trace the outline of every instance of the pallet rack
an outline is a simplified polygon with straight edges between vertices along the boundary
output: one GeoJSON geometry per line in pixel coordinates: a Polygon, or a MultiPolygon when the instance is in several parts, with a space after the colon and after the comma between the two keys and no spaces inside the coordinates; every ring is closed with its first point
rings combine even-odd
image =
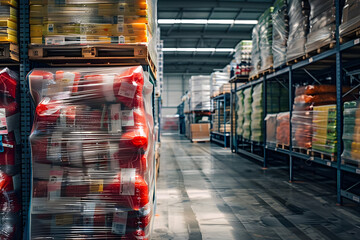
{"type": "Polygon", "coordinates": [[[226,108],[229,107],[230,109],[230,93],[226,93],[215,97],[211,99],[212,103],[211,106],[216,105],[215,107],[217,111],[217,115],[218,121],[217,126],[214,125],[214,119],[212,119],[211,124],[210,140],[213,142],[217,143],[225,147],[225,148],[229,146],[230,142],[230,133],[226,128],[228,120],[226,108]],[[223,118],[223,121],[221,121],[221,118],[223,118]],[[221,111],[223,111],[222,115],[221,111]]]}
{"type": "MultiPolygon", "coordinates": [[[[340,5],[340,1],[336,0],[336,42],[335,47],[295,63],[292,65],[286,66],[274,72],[266,74],[255,80],[239,86],[239,82],[235,80],[232,84],[232,104],[237,105],[236,92],[243,89],[263,83],[265,89],[264,94],[263,111],[267,113],[266,90],[266,86],[269,81],[275,81],[280,78],[284,78],[288,81],[289,95],[289,102],[290,116],[292,116],[292,111],[294,84],[298,81],[306,74],[315,81],[317,80],[313,73],[318,72],[330,72],[334,73],[337,92],[336,94],[337,98],[336,105],[337,112],[336,116],[337,142],[342,143],[343,121],[343,100],[342,87],[346,77],[350,77],[353,81],[355,79],[354,75],[360,72],[351,70],[356,69],[360,69],[360,37],[341,44],[339,32],[339,27],[341,19],[340,5]]],[[[251,157],[262,162],[264,168],[268,167],[268,153],[279,153],[289,157],[289,178],[290,182],[294,182],[294,160],[299,159],[319,164],[335,170],[336,174],[337,204],[342,204],[344,198],[360,203],[360,195],[353,191],[355,187],[359,184],[360,166],[345,165],[341,162],[343,149],[342,144],[337,144],[337,162],[321,158],[317,156],[312,156],[298,151],[294,151],[291,140],[289,149],[273,147],[266,145],[266,124],[264,121],[264,138],[262,143],[246,141],[240,137],[236,133],[232,133],[232,140],[231,151],[251,157]],[[357,180],[357,183],[349,186],[344,186],[344,177],[347,173],[357,180]],[[246,143],[250,146],[250,151],[243,148],[246,143]]],[[[290,139],[292,139],[292,126],[290,121],[290,139]]],[[[236,121],[232,123],[236,126],[236,121]]]]}

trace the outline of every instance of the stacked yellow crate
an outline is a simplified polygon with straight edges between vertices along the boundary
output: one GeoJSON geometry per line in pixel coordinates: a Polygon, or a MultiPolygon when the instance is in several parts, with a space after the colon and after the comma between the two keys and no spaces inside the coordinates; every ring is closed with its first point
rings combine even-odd
{"type": "Polygon", "coordinates": [[[77,0],[66,0],[61,1],[49,0],[30,0],[30,22],[31,44],[59,45],[72,44],[108,44],[112,43],[116,44],[129,43],[148,43],[155,34],[156,26],[155,20],[156,14],[154,12],[156,8],[152,0],[123,0],[119,1],[109,0],[100,1],[90,0],[85,1],[77,0]]]}
{"type": "Polygon", "coordinates": [[[15,0],[0,0],[0,42],[6,42],[17,43],[17,1],[15,0]]]}

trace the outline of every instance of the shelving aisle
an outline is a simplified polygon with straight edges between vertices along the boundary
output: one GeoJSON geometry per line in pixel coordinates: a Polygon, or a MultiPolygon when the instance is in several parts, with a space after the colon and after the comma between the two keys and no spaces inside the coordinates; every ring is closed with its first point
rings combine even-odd
{"type": "Polygon", "coordinates": [[[337,207],[334,192],[334,181],[322,175],[321,168],[313,172],[306,170],[297,169],[297,173],[303,178],[311,181],[288,184],[288,176],[287,167],[280,164],[266,170],[259,169],[258,163],[245,159],[239,159],[239,156],[228,151],[215,144],[206,143],[202,144],[193,144],[183,137],[174,135],[162,137],[163,146],[161,156],[168,161],[161,161],[160,174],[157,188],[158,200],[153,239],[220,239],[270,239],[354,239],[360,234],[358,209],[353,202],[345,201],[344,207],[337,207]]]}

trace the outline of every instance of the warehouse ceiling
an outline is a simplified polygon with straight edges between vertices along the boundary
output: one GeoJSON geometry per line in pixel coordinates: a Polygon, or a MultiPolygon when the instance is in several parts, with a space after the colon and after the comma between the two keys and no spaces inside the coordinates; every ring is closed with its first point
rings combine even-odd
{"type": "MultiPolygon", "coordinates": [[[[272,5],[273,0],[158,0],[158,19],[202,19],[215,20],[219,19],[242,20],[256,20],[266,9],[272,5]]],[[[244,24],[239,25],[231,24],[190,24],[179,23],[175,24],[159,24],[161,31],[161,39],[164,40],[164,48],[234,48],[242,40],[247,40],[251,39],[251,30],[254,25],[244,24]]],[[[189,74],[195,73],[210,74],[215,69],[223,69],[232,59],[232,52],[200,52],[196,51],[190,52],[172,51],[164,52],[164,73],[189,74]]]]}

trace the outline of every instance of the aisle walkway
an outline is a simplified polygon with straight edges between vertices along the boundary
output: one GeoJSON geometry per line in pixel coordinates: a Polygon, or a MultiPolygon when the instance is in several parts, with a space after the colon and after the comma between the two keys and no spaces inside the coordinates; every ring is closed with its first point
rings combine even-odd
{"type": "Polygon", "coordinates": [[[291,240],[304,239],[329,239],[333,240],[346,239],[352,240],[360,239],[360,219],[359,210],[356,206],[336,207],[335,190],[325,183],[313,183],[309,182],[292,184],[288,183],[286,167],[274,168],[265,171],[257,164],[232,153],[227,149],[222,149],[216,145],[207,143],[192,144],[186,139],[175,135],[162,137],[161,168],[157,192],[158,199],[153,240],[188,239],[195,240],[206,239],[227,240],[236,239],[243,240],[252,239],[256,240],[277,239],[291,240]]]}

